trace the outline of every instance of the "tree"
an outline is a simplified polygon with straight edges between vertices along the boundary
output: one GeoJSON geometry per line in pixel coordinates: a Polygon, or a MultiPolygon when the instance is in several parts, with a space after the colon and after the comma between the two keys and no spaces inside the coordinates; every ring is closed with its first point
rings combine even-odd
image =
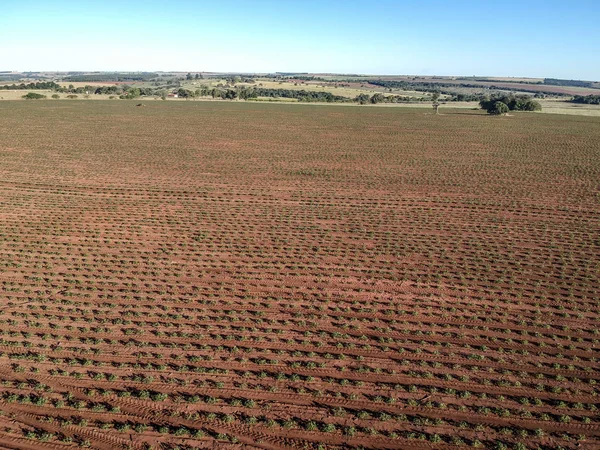
{"type": "Polygon", "coordinates": [[[223,93],[222,98],[231,100],[236,99],[238,94],[236,90],[232,89],[228,89],[223,93]]]}
{"type": "Polygon", "coordinates": [[[384,95],[380,93],[376,93],[375,95],[374,93],[370,100],[372,104],[375,104],[380,103],[385,101],[385,97],[384,95]]]}
{"type": "Polygon", "coordinates": [[[520,95],[516,95],[518,96],[511,97],[506,101],[502,100],[506,103],[510,110],[521,111],[541,111],[541,104],[528,96],[520,95]]]}
{"type": "Polygon", "coordinates": [[[162,99],[162,100],[166,100],[168,92],[164,89],[160,89],[156,91],[155,94],[156,95],[162,99]]]}
{"type": "Polygon", "coordinates": [[[186,78],[186,80],[192,80],[193,78],[191,74],[192,73],[187,73],[186,78]]]}
{"type": "Polygon", "coordinates": [[[542,106],[539,102],[532,99],[529,99],[521,103],[520,111],[540,111],[542,110],[542,106]]]}
{"type": "Polygon", "coordinates": [[[51,97],[54,99],[58,99],[61,97],[57,94],[53,94],[51,97]]]}
{"type": "Polygon", "coordinates": [[[432,104],[435,114],[438,114],[439,104],[438,100],[440,96],[440,93],[438,92],[434,92],[432,95],[432,104]]]}
{"type": "Polygon", "coordinates": [[[197,80],[199,79],[199,75],[200,74],[196,73],[194,78],[197,80]]]}
{"type": "Polygon", "coordinates": [[[362,105],[368,104],[370,100],[370,98],[368,94],[364,93],[360,94],[355,98],[355,101],[362,105]]]}
{"type": "Polygon", "coordinates": [[[542,107],[540,103],[528,95],[512,94],[508,95],[504,94],[505,95],[495,95],[491,97],[486,97],[480,101],[480,107],[493,115],[495,113],[490,111],[496,111],[495,104],[498,102],[502,103],[507,106],[510,111],[541,111],[542,107]]]}
{"type": "Polygon", "coordinates": [[[178,98],[186,98],[193,97],[194,93],[191,91],[183,88],[179,88],[177,91],[178,98]]]}
{"type": "Polygon", "coordinates": [[[232,86],[235,86],[235,84],[242,82],[241,77],[237,76],[232,76],[227,78],[226,77],[225,81],[232,86]]]}
{"type": "Polygon", "coordinates": [[[493,103],[491,107],[487,109],[488,114],[497,115],[502,115],[507,114],[510,110],[508,106],[504,103],[500,101],[497,101],[493,103]]]}
{"type": "Polygon", "coordinates": [[[139,88],[129,88],[124,94],[119,97],[122,99],[134,99],[140,96],[141,92],[139,88]]]}
{"type": "Polygon", "coordinates": [[[242,86],[237,88],[237,94],[238,98],[245,100],[246,100],[251,97],[253,90],[250,88],[242,86]]]}

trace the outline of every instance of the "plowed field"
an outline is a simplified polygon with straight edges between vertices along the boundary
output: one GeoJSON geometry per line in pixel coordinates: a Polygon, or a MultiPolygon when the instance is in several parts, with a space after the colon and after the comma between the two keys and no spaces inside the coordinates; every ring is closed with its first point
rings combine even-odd
{"type": "Polygon", "coordinates": [[[437,117],[422,109],[195,102],[153,102],[142,108],[131,102],[3,102],[0,111],[0,449],[100,449],[285,448],[446,449],[458,446],[503,449],[600,448],[599,388],[600,192],[600,118],[533,114],[491,117],[469,110],[447,110],[437,117]]]}

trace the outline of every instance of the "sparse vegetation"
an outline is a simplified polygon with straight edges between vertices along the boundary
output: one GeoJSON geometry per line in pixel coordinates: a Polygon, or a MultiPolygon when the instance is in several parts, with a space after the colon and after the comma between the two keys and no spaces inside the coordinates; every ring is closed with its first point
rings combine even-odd
{"type": "Polygon", "coordinates": [[[596,119],[523,113],[499,120],[487,118],[484,111],[445,108],[438,117],[422,109],[180,101],[135,102],[119,101],[3,102],[0,122],[9,132],[0,134],[0,287],[3,300],[0,306],[0,410],[5,412],[0,442],[16,442],[15,447],[163,448],[172,450],[225,446],[319,448],[542,448],[598,447],[598,308],[600,235],[598,196],[600,128],[596,119]]]}

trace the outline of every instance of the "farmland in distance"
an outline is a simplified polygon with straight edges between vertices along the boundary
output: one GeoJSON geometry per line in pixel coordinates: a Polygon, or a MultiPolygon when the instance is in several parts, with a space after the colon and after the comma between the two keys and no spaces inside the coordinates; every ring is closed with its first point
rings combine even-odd
{"type": "Polygon", "coordinates": [[[4,102],[0,103],[0,449],[221,448],[402,448],[595,449],[600,447],[598,338],[598,293],[600,289],[600,117],[515,113],[509,117],[491,117],[473,110],[446,109],[438,117],[423,109],[200,102],[152,102],[141,108],[130,102],[4,102]]]}

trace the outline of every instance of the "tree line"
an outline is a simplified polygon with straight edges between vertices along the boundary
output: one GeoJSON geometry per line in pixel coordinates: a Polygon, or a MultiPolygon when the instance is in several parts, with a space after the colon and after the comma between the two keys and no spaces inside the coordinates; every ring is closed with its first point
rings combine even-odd
{"type": "Polygon", "coordinates": [[[600,95],[586,95],[588,96],[575,95],[571,101],[571,102],[576,103],[583,104],[587,104],[600,105],[600,95]]]}
{"type": "Polygon", "coordinates": [[[363,93],[355,97],[353,101],[363,105],[368,104],[391,103],[403,103],[416,102],[431,101],[431,98],[423,97],[402,96],[398,95],[385,95],[381,93],[376,93],[371,95],[363,93]]]}
{"type": "Polygon", "coordinates": [[[260,97],[267,98],[280,98],[295,99],[301,102],[351,103],[354,102],[364,105],[368,104],[389,103],[400,103],[420,101],[427,101],[431,100],[428,98],[394,95],[385,95],[381,93],[375,93],[371,95],[364,93],[352,98],[333,94],[329,92],[319,91],[298,90],[279,88],[268,88],[245,86],[239,86],[235,88],[224,88],[203,86],[194,91],[188,89],[180,88],[176,91],[178,97],[187,99],[203,97],[211,97],[217,99],[231,100],[236,99],[249,100],[256,99],[260,97]]]}
{"type": "Polygon", "coordinates": [[[293,80],[306,81],[314,81],[325,82],[330,81],[321,77],[311,76],[287,76],[283,77],[279,76],[274,77],[277,79],[293,80]]]}
{"type": "Polygon", "coordinates": [[[60,88],[60,85],[52,81],[48,82],[34,82],[26,84],[24,83],[8,85],[0,85],[0,89],[5,90],[54,90],[60,88]]]}
{"type": "Polygon", "coordinates": [[[232,100],[235,99],[243,99],[241,100],[255,99],[259,97],[276,98],[289,98],[304,102],[350,102],[352,99],[327,92],[319,91],[314,91],[283,89],[273,89],[256,87],[242,86],[234,88],[227,87],[225,88],[203,86],[194,91],[188,89],[180,88],[175,92],[179,98],[187,98],[208,97],[232,100]]]}
{"type": "Polygon", "coordinates": [[[248,98],[268,97],[275,98],[289,98],[298,99],[298,101],[307,102],[348,102],[352,99],[342,96],[333,94],[329,92],[319,91],[296,90],[286,89],[254,88],[250,90],[248,98]]]}
{"type": "Polygon", "coordinates": [[[153,79],[158,78],[159,74],[150,72],[128,73],[111,72],[112,73],[79,74],[66,77],[63,81],[70,82],[91,82],[114,81],[116,82],[121,81],[147,81],[153,79]]]}

